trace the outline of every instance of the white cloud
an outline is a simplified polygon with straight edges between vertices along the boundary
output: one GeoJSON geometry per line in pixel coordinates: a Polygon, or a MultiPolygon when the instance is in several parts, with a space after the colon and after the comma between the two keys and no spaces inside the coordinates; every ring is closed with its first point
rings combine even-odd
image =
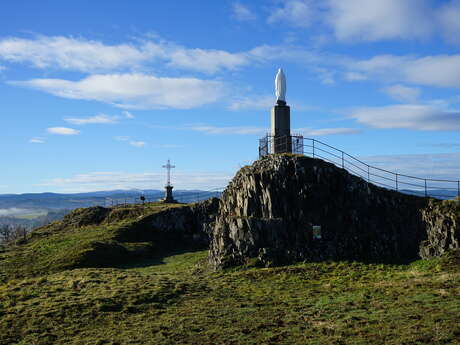
{"type": "Polygon", "coordinates": [[[459,31],[460,33],[460,0],[453,0],[443,5],[440,9],[438,13],[438,17],[440,25],[442,29],[444,37],[448,42],[455,43],[459,44],[460,42],[459,31]]]}
{"type": "Polygon", "coordinates": [[[398,85],[394,85],[387,87],[383,88],[382,91],[384,92],[394,99],[403,102],[415,103],[417,100],[420,94],[420,90],[419,88],[409,87],[403,85],[397,84],[398,85]]]}
{"type": "Polygon", "coordinates": [[[293,129],[293,133],[300,133],[305,136],[325,136],[330,135],[351,134],[356,134],[361,132],[361,130],[360,129],[352,128],[323,128],[319,129],[303,128],[293,129]]]}
{"type": "Polygon", "coordinates": [[[441,87],[460,87],[460,54],[455,55],[440,55],[420,57],[410,56],[378,55],[366,60],[339,62],[337,64],[343,64],[351,73],[358,73],[366,77],[388,81],[400,81],[414,84],[441,87]]]}
{"type": "Polygon", "coordinates": [[[77,125],[96,124],[112,124],[117,122],[119,117],[115,116],[110,116],[103,114],[98,114],[91,117],[81,118],[65,118],[64,120],[69,123],[77,125]]]}
{"type": "Polygon", "coordinates": [[[47,129],[47,132],[51,134],[64,135],[77,135],[81,132],[80,131],[75,129],[64,127],[52,127],[47,129]]]}
{"type": "Polygon", "coordinates": [[[174,78],[158,77],[142,74],[109,74],[107,75],[92,75],[79,81],[72,81],[60,79],[34,79],[26,81],[10,82],[11,84],[33,88],[64,98],[91,100],[112,104],[121,108],[134,109],[154,109],[169,108],[188,109],[215,102],[223,96],[223,84],[218,81],[204,80],[193,78],[174,78]]]}
{"type": "Polygon", "coordinates": [[[234,110],[242,110],[263,109],[267,109],[267,110],[275,104],[275,96],[253,96],[251,97],[245,97],[236,99],[229,105],[229,109],[234,110]]]}
{"type": "Polygon", "coordinates": [[[194,126],[190,126],[188,129],[195,131],[213,135],[237,134],[238,135],[262,135],[268,132],[268,129],[259,127],[254,127],[250,126],[246,127],[222,127],[203,125],[198,125],[194,126]]]}
{"type": "MultiPolygon", "coordinates": [[[[51,187],[55,190],[61,192],[87,192],[101,190],[126,189],[164,189],[165,172],[160,172],[131,173],[119,172],[95,172],[80,174],[66,178],[56,178],[43,182],[41,186],[51,187]]],[[[233,173],[205,172],[194,172],[172,171],[172,179],[175,189],[194,189],[209,190],[219,187],[225,187],[233,176],[233,173]]]]}
{"type": "Polygon", "coordinates": [[[317,75],[321,83],[325,85],[333,85],[336,83],[335,78],[335,71],[332,70],[328,68],[320,67],[314,67],[313,70],[317,75]]]}
{"type": "Polygon", "coordinates": [[[43,138],[39,137],[34,137],[30,139],[29,142],[31,143],[35,143],[40,144],[45,143],[45,140],[43,138]]]}
{"type": "Polygon", "coordinates": [[[140,148],[144,147],[147,144],[143,141],[131,141],[128,143],[132,146],[140,148]]]}
{"type": "Polygon", "coordinates": [[[208,73],[215,73],[222,69],[235,69],[241,66],[249,64],[250,61],[246,53],[232,53],[221,50],[206,50],[197,48],[195,49],[178,49],[170,53],[168,66],[184,69],[201,71],[208,73]]]}
{"type": "Polygon", "coordinates": [[[353,72],[346,72],[344,75],[345,80],[352,81],[363,81],[368,79],[367,76],[361,73],[353,72]]]}
{"type": "Polygon", "coordinates": [[[116,136],[113,138],[117,141],[127,141],[131,138],[128,136],[116,136]]]}
{"type": "Polygon", "coordinates": [[[134,140],[129,136],[115,136],[113,139],[117,141],[123,142],[127,142],[129,145],[140,148],[144,147],[148,144],[146,142],[138,140],[134,140]]]}
{"type": "Polygon", "coordinates": [[[57,36],[52,37],[46,36],[40,36],[34,39],[25,39],[13,37],[0,40],[0,59],[12,62],[26,62],[31,64],[35,67],[44,69],[55,68],[83,71],[83,72],[102,71],[131,67],[140,63],[152,57],[145,49],[139,48],[126,44],[115,45],[109,46],[97,41],[94,41],[57,36]]]}
{"type": "MultiPolygon", "coordinates": [[[[411,176],[415,176],[423,178],[460,180],[460,153],[419,154],[389,155],[358,157],[363,161],[370,165],[401,174],[405,174],[411,176]]],[[[450,187],[457,188],[456,184],[443,184],[439,182],[428,182],[428,188],[432,188],[436,186],[443,187],[450,187]]],[[[420,184],[423,189],[423,181],[410,180],[399,177],[401,181],[416,183],[420,184]]],[[[402,184],[399,188],[413,189],[414,187],[402,184]]]]}
{"type": "Polygon", "coordinates": [[[247,21],[256,19],[256,16],[250,9],[239,2],[235,2],[232,6],[232,13],[234,17],[238,20],[243,21],[247,21]]]}
{"type": "Polygon", "coordinates": [[[132,114],[133,113],[126,111],[124,111],[122,112],[124,116],[128,119],[132,119],[136,117],[132,114]]]}
{"type": "Polygon", "coordinates": [[[374,107],[360,108],[353,111],[350,116],[359,122],[365,125],[376,128],[399,128],[419,130],[444,131],[460,131],[460,111],[447,111],[427,105],[393,105],[383,107],[374,107]]]}
{"type": "Polygon", "coordinates": [[[417,59],[406,65],[403,72],[407,80],[411,81],[418,84],[429,85],[444,87],[460,87],[460,54],[456,55],[448,55],[428,56],[417,59]]]}
{"type": "Polygon", "coordinates": [[[389,39],[424,38],[430,35],[433,29],[434,24],[432,14],[427,0],[351,0],[347,1],[339,0],[328,0],[329,9],[327,21],[333,28],[336,38],[343,41],[361,40],[366,41],[373,41],[389,39]]]}
{"type": "Polygon", "coordinates": [[[32,39],[26,39],[13,37],[0,39],[0,60],[17,63],[28,63],[37,68],[44,69],[56,68],[66,70],[72,70],[95,73],[114,71],[137,70],[160,63],[177,68],[210,73],[214,73],[224,69],[235,69],[250,62],[250,58],[246,52],[234,53],[221,50],[191,49],[163,40],[151,41],[145,40],[137,44],[128,44],[108,45],[98,41],[87,40],[82,38],[72,38],[60,36],[39,36],[32,39]]]}
{"type": "MultiPolygon", "coordinates": [[[[259,135],[261,136],[270,133],[270,129],[261,127],[255,127],[251,126],[243,127],[222,127],[203,125],[198,125],[194,126],[190,126],[189,129],[191,130],[213,135],[221,135],[225,134],[234,135],[259,135]]],[[[294,136],[297,132],[298,133],[305,136],[321,136],[341,134],[355,134],[361,132],[361,130],[353,128],[322,128],[318,129],[306,128],[296,128],[291,130],[294,136]]]]}
{"type": "Polygon", "coordinates": [[[307,0],[288,0],[284,2],[282,7],[273,10],[272,14],[268,18],[268,23],[274,23],[282,21],[286,22],[294,26],[302,27],[306,27],[310,26],[314,17],[314,9],[311,1],[307,0]]]}

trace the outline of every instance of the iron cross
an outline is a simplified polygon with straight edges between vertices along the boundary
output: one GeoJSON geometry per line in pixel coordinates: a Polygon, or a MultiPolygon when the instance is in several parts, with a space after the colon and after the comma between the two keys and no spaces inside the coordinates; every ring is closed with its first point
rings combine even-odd
{"type": "Polygon", "coordinates": [[[170,173],[172,168],[175,168],[175,166],[170,164],[170,160],[168,158],[167,164],[162,166],[162,167],[167,169],[167,186],[170,186],[171,185],[170,180],[170,173]]]}

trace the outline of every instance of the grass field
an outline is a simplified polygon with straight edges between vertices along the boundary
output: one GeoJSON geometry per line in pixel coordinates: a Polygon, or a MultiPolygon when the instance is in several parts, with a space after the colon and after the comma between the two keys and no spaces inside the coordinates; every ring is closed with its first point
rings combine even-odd
{"type": "Polygon", "coordinates": [[[154,260],[146,260],[125,268],[77,269],[46,275],[10,281],[0,286],[0,344],[7,344],[281,344],[460,344],[460,272],[457,258],[453,256],[404,266],[366,264],[350,262],[303,264],[274,268],[239,268],[224,272],[208,272],[204,263],[207,251],[181,253],[154,260]]]}
{"type": "Polygon", "coordinates": [[[460,344],[460,252],[452,252],[441,258],[404,265],[371,264],[355,262],[300,263],[295,265],[269,268],[240,267],[218,272],[211,271],[206,263],[207,251],[179,250],[165,250],[164,243],[154,230],[145,231],[145,225],[151,217],[165,209],[163,204],[150,205],[115,209],[106,214],[99,209],[79,209],[63,220],[35,231],[25,243],[20,243],[0,252],[0,344],[42,345],[57,344],[161,344],[376,344],[460,344]]]}

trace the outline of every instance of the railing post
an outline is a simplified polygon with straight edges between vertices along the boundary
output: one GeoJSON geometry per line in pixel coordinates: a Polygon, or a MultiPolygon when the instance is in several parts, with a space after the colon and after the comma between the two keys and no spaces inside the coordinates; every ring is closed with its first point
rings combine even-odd
{"type": "Polygon", "coordinates": [[[425,197],[427,197],[427,181],[428,180],[424,179],[425,189],[425,197]]]}
{"type": "Polygon", "coordinates": [[[458,188],[457,192],[457,196],[460,200],[460,180],[458,181],[457,182],[457,188],[458,188]]]}
{"type": "Polygon", "coordinates": [[[367,169],[368,179],[368,183],[370,183],[370,167],[371,166],[367,165],[367,169]]]}
{"type": "Polygon", "coordinates": [[[396,172],[395,177],[396,187],[396,191],[398,191],[398,175],[396,172]]]}
{"type": "Polygon", "coordinates": [[[312,155],[314,159],[315,157],[315,139],[312,139],[312,155]]]}
{"type": "Polygon", "coordinates": [[[342,169],[344,169],[344,153],[345,152],[341,151],[342,155],[342,169]]]}

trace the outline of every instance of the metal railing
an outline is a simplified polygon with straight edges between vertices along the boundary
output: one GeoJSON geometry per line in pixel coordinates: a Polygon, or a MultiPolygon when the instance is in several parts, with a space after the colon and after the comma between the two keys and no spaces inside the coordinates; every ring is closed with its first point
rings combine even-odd
{"type": "Polygon", "coordinates": [[[460,180],[433,179],[417,177],[393,172],[367,164],[341,150],[315,139],[307,138],[303,138],[305,155],[322,159],[348,171],[352,174],[361,178],[370,183],[389,189],[398,191],[407,194],[444,199],[448,199],[460,197],[460,180]]]}
{"type": "MultiPolygon", "coordinates": [[[[136,197],[114,198],[105,198],[105,200],[98,201],[92,202],[90,206],[115,207],[124,207],[132,205],[155,202],[160,202],[164,197],[164,192],[157,192],[159,193],[147,194],[140,194],[136,197]],[[143,200],[140,198],[143,197],[143,200]]],[[[204,191],[200,190],[196,191],[181,191],[173,192],[173,196],[175,200],[181,203],[190,203],[202,201],[206,200],[212,197],[220,198],[221,194],[225,187],[216,188],[204,191]]]]}
{"type": "Polygon", "coordinates": [[[259,140],[259,158],[260,158],[269,154],[278,153],[283,153],[304,154],[304,145],[303,136],[299,135],[279,136],[274,136],[269,134],[259,140]]]}

